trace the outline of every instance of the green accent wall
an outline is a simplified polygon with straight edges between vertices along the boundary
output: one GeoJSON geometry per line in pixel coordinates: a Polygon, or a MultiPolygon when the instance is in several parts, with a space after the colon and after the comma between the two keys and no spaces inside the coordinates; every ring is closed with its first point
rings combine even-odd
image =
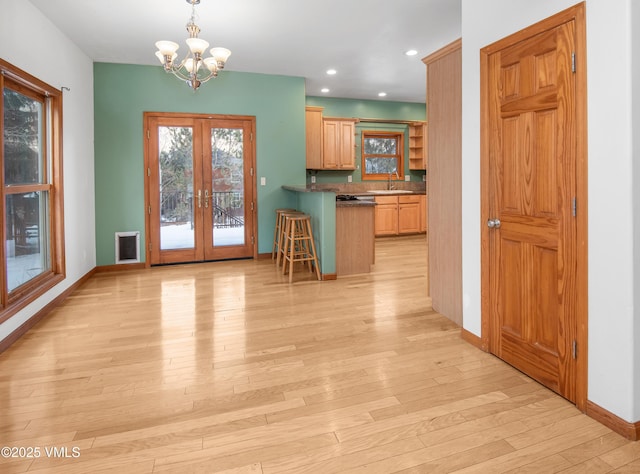
{"type": "Polygon", "coordinates": [[[297,204],[296,208],[310,215],[312,228],[316,250],[322,274],[336,274],[336,211],[335,198],[336,194],[332,192],[302,192],[297,194],[297,204]]]}
{"type": "Polygon", "coordinates": [[[115,264],[115,232],[141,231],[141,258],[144,259],[146,246],[144,204],[143,113],[149,111],[247,115],[256,117],[256,143],[258,219],[258,253],[271,253],[275,208],[296,206],[295,196],[281,189],[284,184],[303,184],[305,179],[305,132],[304,117],[305,93],[304,78],[223,71],[219,77],[204,84],[195,92],[171,75],[164,73],[161,67],[94,63],[96,232],[96,251],[97,265],[115,264]],[[266,178],[266,186],[260,186],[260,177],[266,178]]]}
{"type": "MultiPolygon", "coordinates": [[[[258,253],[271,253],[276,208],[298,206],[319,210],[327,216],[329,202],[318,202],[308,196],[299,201],[295,193],[281,189],[281,185],[304,185],[307,177],[305,167],[305,105],[324,106],[326,116],[418,120],[425,120],[425,105],[421,104],[305,97],[305,78],[225,71],[219,77],[204,84],[196,93],[158,66],[144,66],[102,63],[94,63],[96,261],[99,266],[115,264],[115,232],[139,231],[141,235],[141,260],[145,259],[145,249],[148,244],[145,233],[144,187],[144,149],[143,112],[171,112],[243,115],[256,117],[256,168],[258,224],[258,253]],[[260,186],[260,177],[265,177],[266,185],[260,186]]],[[[331,225],[317,223],[319,251],[327,263],[334,258],[335,249],[326,246],[329,239],[322,236],[332,232],[331,225]]],[[[347,174],[353,174],[354,182],[360,179],[358,170],[352,173],[336,171],[320,172],[318,182],[347,182],[347,174]]],[[[368,129],[385,125],[367,124],[368,129]]],[[[325,265],[324,272],[331,272],[330,265],[325,265]]],[[[412,180],[422,180],[420,175],[412,176],[412,180]]]]}
{"type": "Polygon", "coordinates": [[[308,96],[306,100],[306,105],[324,107],[323,116],[329,117],[380,119],[380,123],[357,123],[355,127],[356,135],[355,139],[356,145],[356,170],[346,171],[315,171],[307,173],[307,182],[308,184],[313,173],[316,177],[316,182],[320,184],[333,183],[348,183],[348,176],[352,177],[352,182],[362,182],[362,175],[360,167],[361,157],[362,131],[382,131],[403,132],[405,141],[404,167],[405,175],[409,174],[412,182],[422,182],[425,171],[420,170],[409,170],[409,139],[408,126],[404,124],[385,123],[384,120],[397,120],[422,121],[426,120],[426,105],[422,103],[410,103],[383,101],[340,99],[308,96]]]}

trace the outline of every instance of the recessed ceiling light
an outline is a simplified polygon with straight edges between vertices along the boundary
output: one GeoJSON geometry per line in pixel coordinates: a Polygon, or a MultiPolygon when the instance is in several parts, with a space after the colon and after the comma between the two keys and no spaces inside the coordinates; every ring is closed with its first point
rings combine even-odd
{"type": "Polygon", "coordinates": [[[321,91],[322,93],[326,93],[330,92],[330,89],[326,88],[322,88],[321,91]]]}
{"type": "Polygon", "coordinates": [[[334,75],[338,72],[334,69],[330,69],[325,72],[329,75],[334,75]]]}
{"type": "Polygon", "coordinates": [[[412,49],[405,52],[405,55],[410,56],[414,56],[418,54],[417,50],[412,49]]]}
{"type": "Polygon", "coordinates": [[[388,94],[385,92],[381,92],[377,94],[379,95],[377,96],[382,97],[384,97],[388,94]]]}

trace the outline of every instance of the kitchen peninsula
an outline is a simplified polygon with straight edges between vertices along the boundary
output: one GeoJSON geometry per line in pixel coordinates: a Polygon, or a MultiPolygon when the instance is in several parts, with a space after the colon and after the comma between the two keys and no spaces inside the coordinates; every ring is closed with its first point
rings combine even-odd
{"type": "Polygon", "coordinates": [[[316,243],[323,281],[347,275],[371,272],[371,266],[375,261],[375,196],[381,194],[425,194],[424,185],[416,183],[404,189],[390,190],[368,186],[335,184],[327,185],[308,185],[304,186],[286,185],[281,187],[296,194],[296,208],[311,215],[314,238],[316,243]],[[343,200],[336,200],[344,195],[348,196],[343,200]]]}

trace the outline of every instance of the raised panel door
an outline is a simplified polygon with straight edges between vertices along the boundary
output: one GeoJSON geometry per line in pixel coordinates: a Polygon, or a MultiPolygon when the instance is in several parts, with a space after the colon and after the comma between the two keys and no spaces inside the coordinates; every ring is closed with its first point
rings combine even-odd
{"type": "Polygon", "coordinates": [[[398,196],[398,234],[419,233],[420,231],[420,200],[419,196],[398,196]]]}
{"type": "Polygon", "coordinates": [[[339,169],[340,138],[340,122],[328,120],[323,120],[323,143],[322,166],[323,169],[339,169]]]}
{"type": "Polygon", "coordinates": [[[355,126],[353,122],[349,121],[341,121],[338,126],[340,133],[340,137],[338,147],[338,153],[337,164],[340,169],[355,169],[355,140],[354,136],[355,130],[355,126]]]}
{"type": "Polygon", "coordinates": [[[397,196],[380,196],[375,198],[376,203],[375,214],[375,235],[377,236],[398,235],[398,205],[397,196]]]}
{"type": "Polygon", "coordinates": [[[489,230],[491,351],[503,359],[570,400],[575,400],[575,364],[572,355],[572,342],[576,336],[575,305],[576,227],[571,212],[571,200],[575,193],[574,99],[575,87],[571,67],[574,38],[574,27],[571,21],[502,49],[489,57],[489,90],[491,145],[490,220],[499,219],[500,225],[489,230]]]}
{"type": "Polygon", "coordinates": [[[323,132],[322,107],[306,107],[305,113],[306,125],[306,169],[322,169],[323,138],[323,132]]]}

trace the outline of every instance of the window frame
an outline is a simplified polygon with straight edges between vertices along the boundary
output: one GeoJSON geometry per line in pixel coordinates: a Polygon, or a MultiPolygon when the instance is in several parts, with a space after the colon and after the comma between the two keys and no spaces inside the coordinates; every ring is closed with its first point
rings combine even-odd
{"type": "Polygon", "coordinates": [[[62,92],[0,58],[0,128],[0,225],[0,323],[5,321],[66,278],[64,231],[62,117],[62,92]],[[48,214],[48,249],[50,268],[8,292],[6,242],[7,231],[6,218],[7,195],[46,191],[48,198],[41,206],[45,206],[48,214]],[[35,183],[6,186],[4,171],[5,148],[4,139],[4,93],[5,87],[43,103],[42,124],[42,179],[35,183]]]}
{"type": "Polygon", "coordinates": [[[403,131],[391,131],[369,130],[363,130],[361,133],[361,171],[361,178],[363,181],[372,180],[389,180],[389,173],[366,173],[366,158],[381,158],[396,159],[398,164],[397,169],[397,176],[391,174],[391,179],[395,181],[404,181],[405,135],[403,131]],[[396,154],[365,154],[365,140],[368,138],[396,138],[396,154]]]}

